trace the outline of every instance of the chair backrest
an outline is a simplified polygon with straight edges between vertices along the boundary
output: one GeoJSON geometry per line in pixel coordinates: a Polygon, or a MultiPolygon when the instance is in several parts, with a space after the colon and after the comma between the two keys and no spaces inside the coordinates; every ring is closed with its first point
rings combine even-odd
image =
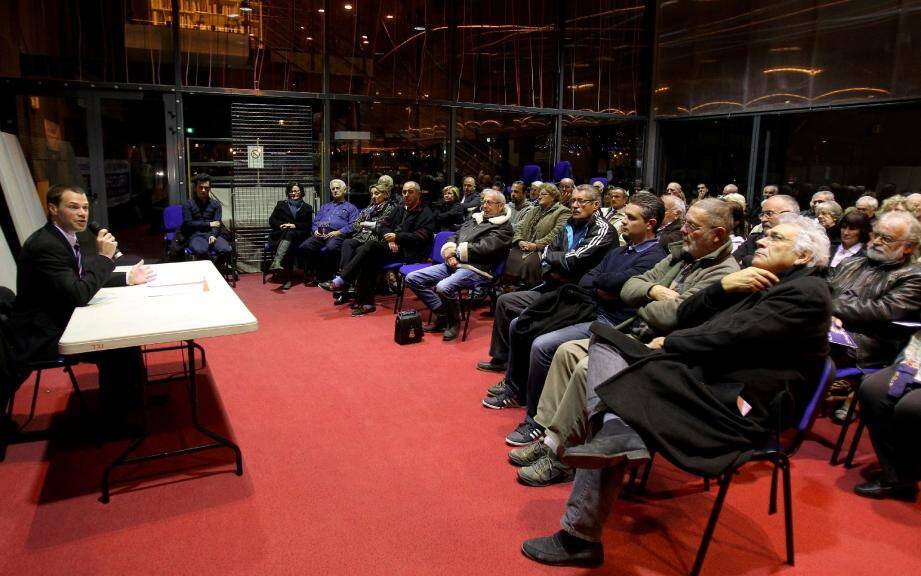
{"type": "Polygon", "coordinates": [[[572,178],[572,170],[571,165],[569,161],[559,161],[555,166],[553,170],[552,177],[554,182],[558,182],[564,178],[572,178]]]}
{"type": "Polygon", "coordinates": [[[602,183],[604,187],[607,187],[608,183],[608,179],[605,177],[594,177],[589,180],[590,185],[597,181],[602,183]]]}
{"type": "Polygon", "coordinates": [[[522,175],[521,179],[525,182],[525,187],[530,187],[531,183],[536,180],[542,180],[541,170],[539,166],[534,164],[527,164],[522,169],[522,175]]]}
{"type": "Polygon", "coordinates": [[[457,233],[451,231],[440,231],[435,235],[431,256],[432,263],[442,264],[444,260],[441,255],[441,249],[450,237],[457,233]]]}
{"type": "Polygon", "coordinates": [[[163,212],[163,227],[165,232],[173,232],[179,228],[182,224],[182,204],[174,204],[166,207],[163,212]]]}

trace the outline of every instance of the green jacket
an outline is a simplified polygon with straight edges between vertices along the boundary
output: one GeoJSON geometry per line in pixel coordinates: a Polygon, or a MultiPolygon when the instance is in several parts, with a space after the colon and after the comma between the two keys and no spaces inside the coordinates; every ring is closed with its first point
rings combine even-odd
{"type": "Polygon", "coordinates": [[[674,282],[677,275],[687,263],[681,259],[682,243],[678,241],[668,246],[670,255],[663,259],[651,269],[644,273],[629,279],[623,286],[620,296],[625,305],[637,308],[637,315],[649,325],[661,332],[669,332],[675,329],[677,322],[677,311],[680,304],[695,293],[720,280],[724,275],[740,270],[737,262],[732,256],[732,243],[728,240],[723,246],[693,262],[685,277],[684,285],[677,299],[657,301],[650,299],[648,293],[654,285],[662,285],[674,289],[674,282]]]}
{"type": "Polygon", "coordinates": [[[523,240],[536,243],[539,251],[547,246],[569,219],[571,215],[571,209],[558,202],[545,210],[535,207],[526,215],[524,220],[519,222],[515,231],[515,235],[512,240],[512,246],[517,246],[518,242],[523,240]]]}

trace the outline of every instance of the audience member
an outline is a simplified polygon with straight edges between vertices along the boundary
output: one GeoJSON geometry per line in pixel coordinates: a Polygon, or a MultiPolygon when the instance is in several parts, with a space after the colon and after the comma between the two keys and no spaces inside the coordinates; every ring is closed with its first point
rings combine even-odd
{"type": "Polygon", "coordinates": [[[862,420],[866,425],[881,468],[878,473],[865,482],[854,486],[854,492],[861,496],[878,499],[890,498],[915,502],[918,492],[917,482],[921,477],[921,453],[918,438],[921,433],[921,380],[918,369],[921,364],[921,331],[910,338],[910,343],[901,355],[902,359],[893,365],[866,377],[858,392],[862,420]]]}
{"type": "Polygon", "coordinates": [[[510,204],[508,204],[512,214],[510,222],[516,230],[519,223],[525,220],[529,212],[534,208],[534,204],[530,203],[526,196],[524,181],[518,180],[511,185],[510,198],[510,204]]]}
{"type": "Polygon", "coordinates": [[[663,194],[663,196],[674,196],[680,198],[683,202],[687,202],[685,195],[680,184],[676,182],[669,182],[666,187],[666,189],[663,194]]]}
{"type": "Polygon", "coordinates": [[[882,203],[877,215],[884,213],[896,211],[903,211],[907,212],[908,210],[905,204],[905,197],[897,194],[886,198],[882,203]]]}
{"type": "Polygon", "coordinates": [[[832,200],[823,202],[814,207],[816,218],[826,231],[832,246],[837,246],[840,242],[840,233],[838,223],[841,219],[843,215],[843,209],[838,203],[832,200]]]}
{"type": "Polygon", "coordinates": [[[462,195],[459,201],[465,212],[464,216],[465,218],[479,208],[481,204],[480,194],[477,190],[476,183],[476,179],[472,176],[467,176],[463,179],[462,186],[462,195]]]}
{"type": "Polygon", "coordinates": [[[781,215],[786,214],[799,214],[799,205],[792,196],[781,194],[776,194],[762,203],[762,210],[760,217],[762,229],[760,233],[751,232],[745,242],[733,252],[733,257],[744,267],[751,265],[754,254],[757,249],[757,243],[772,227],[778,223],[781,215]]]}
{"type": "Polygon", "coordinates": [[[869,239],[869,235],[872,228],[869,220],[865,214],[856,210],[844,215],[839,224],[841,243],[831,246],[832,253],[829,268],[834,269],[842,262],[851,257],[865,255],[865,247],[869,239]]]}
{"type": "Polygon", "coordinates": [[[421,190],[418,183],[408,180],[403,186],[403,207],[397,210],[390,226],[382,226],[378,231],[381,236],[381,240],[368,241],[357,248],[352,258],[332,281],[321,283],[320,287],[329,291],[343,291],[351,284],[355,283],[356,293],[352,316],[359,316],[375,312],[374,285],[379,273],[384,265],[395,262],[411,263],[424,261],[428,256],[432,245],[434,230],[434,219],[430,209],[421,202],[421,190]]]}
{"type": "Polygon", "coordinates": [[[451,341],[457,337],[460,325],[460,314],[458,300],[458,291],[472,288],[484,278],[492,279],[498,265],[507,257],[514,231],[510,223],[511,212],[502,193],[491,189],[482,191],[482,212],[477,212],[463,223],[458,233],[450,238],[440,250],[445,262],[409,273],[404,282],[433,313],[435,318],[432,324],[423,328],[427,332],[443,331],[443,341],[451,341]]]}
{"type": "Polygon", "coordinates": [[[183,205],[183,221],[181,227],[181,231],[189,249],[195,257],[199,259],[211,257],[212,251],[215,257],[215,263],[220,269],[226,266],[232,252],[231,244],[221,235],[222,219],[222,207],[219,201],[210,197],[211,183],[209,174],[196,174],[193,181],[195,188],[193,197],[183,205]]]}
{"type": "Polygon", "coordinates": [[[911,213],[915,218],[921,220],[921,193],[912,193],[907,196],[904,203],[907,211],[911,213]]]}
{"type": "Polygon", "coordinates": [[[567,207],[570,207],[571,203],[572,194],[575,188],[575,182],[570,178],[564,178],[560,180],[558,187],[560,191],[560,203],[567,207]]]}
{"type": "Polygon", "coordinates": [[[512,242],[512,246],[504,272],[504,284],[520,284],[528,288],[533,287],[540,283],[542,278],[541,261],[541,253],[564,226],[572,214],[572,210],[559,203],[560,192],[553,184],[541,184],[538,196],[538,205],[527,215],[527,219],[520,221],[512,242]]]}
{"type": "Polygon", "coordinates": [[[683,303],[678,312],[680,329],[643,347],[616,331],[605,330],[592,347],[588,381],[590,396],[586,399],[590,413],[606,412],[602,428],[589,443],[563,450],[562,461],[579,469],[561,523],[563,529],[551,536],[526,540],[522,547],[523,554],[540,563],[559,565],[599,565],[604,557],[600,537],[605,522],[618,495],[628,467],[648,460],[650,448],[685,470],[712,477],[722,473],[730,464],[744,462],[755,446],[767,441],[778,422],[777,398],[790,397],[797,406],[819,377],[828,350],[827,335],[830,311],[829,292],[814,268],[826,264],[829,250],[826,236],[816,223],[792,215],[773,228],[760,240],[753,267],[727,275],[683,303]],[[773,342],[769,351],[763,343],[773,342]]]}
{"type": "Polygon", "coordinates": [[[875,222],[876,214],[879,204],[876,198],[869,196],[862,196],[857,199],[855,206],[857,211],[858,211],[865,215],[869,219],[871,224],[875,222]]]}
{"type": "Polygon", "coordinates": [[[629,199],[629,195],[625,189],[617,186],[610,186],[605,190],[603,206],[601,209],[601,216],[614,226],[617,231],[619,238],[622,232],[622,228],[625,217],[625,208],[629,199]]]}
{"type": "Polygon", "coordinates": [[[835,197],[832,191],[826,186],[819,189],[812,197],[810,203],[810,209],[802,213],[803,216],[811,218],[816,218],[817,216],[816,209],[819,204],[829,201],[834,201],[835,197]]]}
{"type": "Polygon", "coordinates": [[[281,288],[285,290],[290,289],[292,284],[290,276],[291,260],[288,253],[291,247],[300,245],[307,237],[311,229],[313,208],[303,201],[303,193],[298,182],[289,182],[286,188],[286,199],[278,201],[269,218],[269,225],[271,229],[269,236],[270,245],[274,252],[274,256],[268,271],[275,273],[282,271],[287,265],[290,274],[281,288]]]}
{"type": "Polygon", "coordinates": [[[657,232],[658,239],[661,246],[667,249],[670,244],[681,241],[682,237],[681,228],[683,227],[685,215],[687,208],[685,203],[680,197],[672,195],[663,195],[662,198],[665,209],[664,219],[657,232]]]}
{"type": "Polygon", "coordinates": [[[309,283],[314,285],[318,282],[328,280],[332,272],[333,264],[340,259],[340,251],[343,241],[352,230],[352,223],[360,210],[347,200],[348,189],[344,181],[334,178],[329,184],[331,200],[320,207],[312,223],[312,235],[299,246],[305,257],[305,273],[313,276],[309,283]]]}
{"type": "Polygon", "coordinates": [[[458,230],[466,217],[466,211],[463,205],[459,201],[459,189],[455,186],[445,186],[442,191],[442,198],[431,206],[435,222],[435,227],[437,231],[447,230],[452,231],[458,230]]]}

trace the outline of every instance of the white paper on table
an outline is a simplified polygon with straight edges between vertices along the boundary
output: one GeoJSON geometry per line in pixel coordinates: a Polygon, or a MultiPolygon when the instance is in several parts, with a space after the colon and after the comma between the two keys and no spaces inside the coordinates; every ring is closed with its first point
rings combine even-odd
{"type": "Polygon", "coordinates": [[[179,295],[198,293],[202,293],[207,291],[206,284],[202,281],[195,282],[157,286],[148,284],[145,294],[148,297],[155,297],[179,295]]]}
{"type": "Polygon", "coordinates": [[[174,267],[170,268],[156,268],[157,277],[146,285],[153,288],[193,284],[197,284],[201,285],[204,280],[204,277],[201,272],[195,273],[194,269],[190,270],[183,267],[174,267]]]}

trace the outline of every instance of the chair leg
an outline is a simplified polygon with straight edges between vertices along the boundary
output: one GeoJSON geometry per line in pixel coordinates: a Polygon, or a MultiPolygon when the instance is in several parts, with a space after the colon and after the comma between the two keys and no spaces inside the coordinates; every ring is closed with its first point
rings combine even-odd
{"type": "MultiPolygon", "coordinates": [[[[28,417],[24,423],[19,427],[20,431],[24,430],[33,419],[36,410],[37,398],[40,386],[42,369],[37,369],[36,374],[35,383],[28,417]]],[[[11,411],[10,413],[12,416],[12,403],[10,407],[11,411]]]]}
{"type": "Polygon", "coordinates": [[[650,458],[646,464],[644,465],[644,469],[637,492],[638,495],[644,495],[646,491],[646,488],[651,471],[655,455],[652,451],[650,454],[650,458]]]}
{"type": "Polygon", "coordinates": [[[703,478],[705,491],[709,492],[710,490],[710,479],[708,476],[704,476],[703,478]]]}
{"type": "Polygon", "coordinates": [[[709,519],[691,572],[691,576],[698,576],[700,572],[722,508],[733,474],[732,472],[728,472],[719,480],[720,488],[709,519]]]}
{"type": "Polygon", "coordinates": [[[633,492],[636,488],[637,478],[639,470],[639,467],[633,467],[630,472],[626,485],[623,489],[622,496],[623,498],[627,499],[631,498],[633,492]]]}
{"type": "Polygon", "coordinates": [[[472,302],[468,301],[460,300],[461,304],[460,306],[461,312],[464,321],[464,325],[461,342],[466,341],[468,335],[469,327],[469,323],[470,317],[472,313],[472,302]]]}
{"type": "Polygon", "coordinates": [[[853,467],[853,460],[861,438],[866,423],[858,416],[858,423],[847,454],[844,463],[844,467],[849,469],[853,467]]]}
{"type": "Polygon", "coordinates": [[[771,484],[768,515],[772,515],[776,513],[777,488],[778,474],[778,469],[781,465],[780,462],[775,462],[773,467],[771,480],[771,484]]]}
{"type": "Polygon", "coordinates": [[[402,275],[398,272],[396,273],[397,285],[397,292],[394,304],[393,314],[396,314],[398,311],[398,306],[402,304],[402,300],[404,288],[404,284],[402,275]]]}
{"type": "Polygon", "coordinates": [[[854,397],[850,403],[840,432],[830,459],[830,464],[834,466],[839,463],[839,457],[848,433],[850,425],[854,417],[857,400],[856,398],[857,390],[856,388],[854,392],[854,397]]]}
{"type": "Polygon", "coordinates": [[[792,507],[793,505],[791,483],[791,469],[789,460],[784,457],[782,466],[784,487],[784,500],[785,522],[786,541],[787,563],[792,566],[794,565],[794,546],[793,523],[793,516],[792,507]]]}

